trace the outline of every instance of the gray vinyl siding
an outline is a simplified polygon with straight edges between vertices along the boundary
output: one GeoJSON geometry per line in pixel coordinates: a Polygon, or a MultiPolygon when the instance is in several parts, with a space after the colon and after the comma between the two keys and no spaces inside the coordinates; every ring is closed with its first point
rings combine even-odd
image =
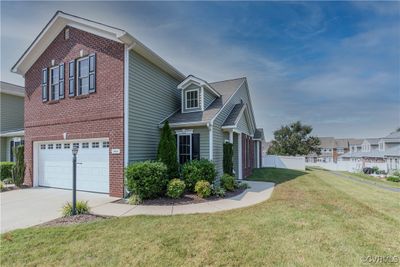
{"type": "Polygon", "coordinates": [[[180,108],[180,92],[177,88],[179,82],[135,52],[130,51],[129,56],[129,99],[128,134],[129,150],[128,161],[130,162],[151,159],[155,159],[159,142],[160,130],[158,126],[160,122],[179,108],[180,108]]]}
{"type": "Polygon", "coordinates": [[[0,161],[6,161],[6,154],[7,148],[6,150],[7,144],[7,138],[3,137],[0,137],[0,161]]]}
{"type": "Polygon", "coordinates": [[[216,97],[213,93],[206,89],[204,89],[204,97],[203,95],[204,101],[204,108],[206,109],[216,98],[216,97]]]}
{"type": "Polygon", "coordinates": [[[248,97],[246,85],[243,83],[240,89],[236,92],[214,120],[213,129],[213,161],[215,162],[217,169],[219,175],[222,175],[223,171],[223,150],[224,134],[221,128],[222,125],[225,121],[236,104],[239,104],[242,99],[244,103],[248,103],[251,101],[248,97]]]}
{"type": "Polygon", "coordinates": [[[244,112],[242,116],[239,120],[237,128],[244,133],[248,135],[250,135],[250,131],[245,113],[244,112]]]}
{"type": "Polygon", "coordinates": [[[183,89],[183,112],[190,112],[201,111],[202,104],[201,89],[200,87],[192,84],[193,85],[188,86],[187,88],[183,89]],[[197,108],[190,109],[186,109],[186,92],[191,90],[198,90],[199,102],[199,107],[197,108]]]}
{"type": "MultiPolygon", "coordinates": [[[[194,134],[200,134],[200,158],[209,159],[209,131],[207,127],[188,127],[184,129],[191,129],[192,129],[194,134]]],[[[182,129],[184,128],[177,128],[173,131],[182,129]]]]}
{"type": "Polygon", "coordinates": [[[24,127],[24,98],[22,97],[1,93],[0,96],[0,123],[2,132],[23,129],[24,127]]]}

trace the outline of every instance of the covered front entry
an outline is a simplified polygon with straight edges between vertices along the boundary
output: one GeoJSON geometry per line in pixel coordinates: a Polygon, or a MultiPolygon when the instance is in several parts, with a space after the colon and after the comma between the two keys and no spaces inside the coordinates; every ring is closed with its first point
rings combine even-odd
{"type": "Polygon", "coordinates": [[[35,150],[35,156],[36,178],[35,185],[41,186],[68,189],[72,189],[72,148],[76,147],[79,149],[77,157],[77,190],[105,193],[109,193],[109,143],[107,139],[86,139],[84,140],[53,141],[41,142],[35,142],[34,148],[35,150]]]}

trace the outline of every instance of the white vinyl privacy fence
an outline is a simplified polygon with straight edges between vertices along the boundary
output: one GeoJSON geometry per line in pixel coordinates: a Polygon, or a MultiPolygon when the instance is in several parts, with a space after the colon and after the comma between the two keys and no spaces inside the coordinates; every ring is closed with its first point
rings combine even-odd
{"type": "Polygon", "coordinates": [[[286,169],[305,170],[305,157],[289,156],[288,156],[267,155],[263,157],[262,166],[265,167],[286,168],[286,169]]]}

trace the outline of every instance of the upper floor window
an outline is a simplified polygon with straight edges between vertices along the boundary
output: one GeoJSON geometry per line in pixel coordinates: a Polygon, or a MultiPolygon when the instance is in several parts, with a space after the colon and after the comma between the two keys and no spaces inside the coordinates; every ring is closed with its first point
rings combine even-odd
{"type": "Polygon", "coordinates": [[[186,109],[200,108],[199,107],[199,90],[195,89],[197,90],[192,90],[186,91],[186,109]]]}
{"type": "Polygon", "coordinates": [[[59,66],[50,69],[50,99],[53,100],[58,100],[59,98],[59,66]]]}
{"type": "Polygon", "coordinates": [[[86,57],[77,60],[77,95],[81,95],[88,94],[94,92],[95,92],[95,77],[96,63],[96,59],[95,54],[93,54],[86,57]]]}

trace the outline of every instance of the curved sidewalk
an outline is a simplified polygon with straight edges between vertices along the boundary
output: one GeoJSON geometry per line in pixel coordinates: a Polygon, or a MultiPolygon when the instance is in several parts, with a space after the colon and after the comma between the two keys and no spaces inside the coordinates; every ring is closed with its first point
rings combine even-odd
{"type": "Polygon", "coordinates": [[[270,198],[274,189],[275,184],[268,182],[260,182],[246,181],[251,187],[239,195],[231,198],[224,199],[195,204],[154,206],[146,205],[134,205],[115,203],[109,203],[96,207],[92,208],[92,213],[95,214],[107,216],[122,216],[145,215],[167,215],[184,214],[207,213],[211,213],[221,211],[228,210],[250,206],[264,201],[270,198]]]}

